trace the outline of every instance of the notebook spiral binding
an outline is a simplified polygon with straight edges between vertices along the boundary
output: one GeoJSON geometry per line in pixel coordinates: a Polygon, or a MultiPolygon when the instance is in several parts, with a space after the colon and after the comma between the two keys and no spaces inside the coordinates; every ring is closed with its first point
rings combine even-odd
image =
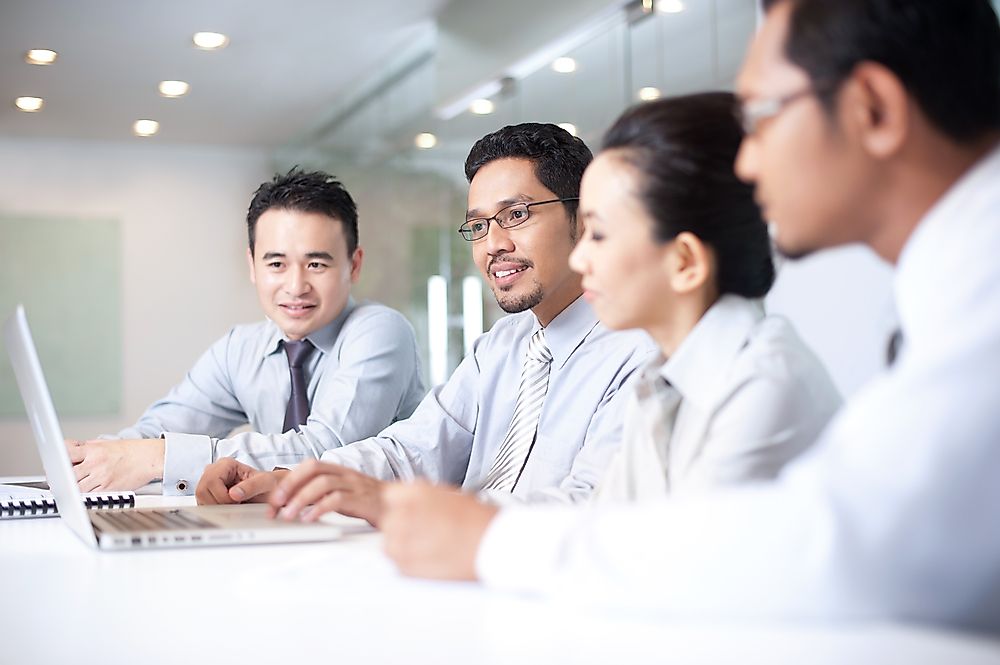
{"type": "MultiPolygon", "coordinates": [[[[54,498],[43,497],[41,498],[26,498],[0,499],[0,519],[11,519],[41,517],[58,517],[58,508],[54,498]]],[[[135,504],[135,494],[99,494],[101,495],[84,496],[85,508],[95,510],[133,508],[135,504]]]]}

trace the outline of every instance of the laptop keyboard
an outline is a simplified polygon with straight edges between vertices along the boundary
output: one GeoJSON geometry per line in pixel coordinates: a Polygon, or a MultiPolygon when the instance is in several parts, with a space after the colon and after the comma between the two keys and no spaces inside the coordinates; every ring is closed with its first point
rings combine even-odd
{"type": "Polygon", "coordinates": [[[141,511],[129,510],[117,510],[103,511],[99,513],[100,517],[116,529],[127,531],[173,531],[199,529],[213,529],[219,526],[179,509],[145,509],[141,511]]]}

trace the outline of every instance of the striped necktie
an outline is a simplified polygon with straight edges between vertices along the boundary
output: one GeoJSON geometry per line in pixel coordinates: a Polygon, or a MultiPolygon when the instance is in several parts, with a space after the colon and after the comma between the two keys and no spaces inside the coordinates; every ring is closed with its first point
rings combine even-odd
{"type": "Polygon", "coordinates": [[[543,329],[539,329],[530,339],[522,371],[520,386],[512,420],[484,483],[483,489],[513,492],[515,486],[525,465],[535,440],[539,418],[547,391],[552,355],[545,342],[543,329]]]}

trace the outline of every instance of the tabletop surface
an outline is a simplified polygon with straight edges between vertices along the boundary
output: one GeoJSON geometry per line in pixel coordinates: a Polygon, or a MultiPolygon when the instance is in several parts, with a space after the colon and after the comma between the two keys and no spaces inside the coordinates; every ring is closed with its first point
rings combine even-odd
{"type": "MultiPolygon", "coordinates": [[[[86,546],[57,518],[0,521],[0,663],[287,663],[327,661],[345,663],[796,663],[943,663],[949,665],[1000,665],[1000,642],[958,633],[895,624],[829,625],[808,624],[697,622],[660,617],[623,616],[487,591],[474,584],[419,581],[401,577],[382,552],[380,535],[361,521],[334,516],[346,534],[333,543],[100,552],[86,546]]],[[[139,506],[184,504],[185,500],[140,495],[139,506]]]]}

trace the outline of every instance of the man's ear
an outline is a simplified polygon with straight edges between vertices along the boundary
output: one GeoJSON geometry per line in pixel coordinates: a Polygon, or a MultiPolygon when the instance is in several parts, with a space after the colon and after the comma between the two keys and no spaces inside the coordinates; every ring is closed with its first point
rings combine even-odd
{"type": "Polygon", "coordinates": [[[359,281],[362,266],[364,253],[362,248],[358,246],[351,257],[351,271],[350,275],[351,283],[355,284],[359,281]]]}
{"type": "Polygon", "coordinates": [[[700,290],[709,282],[712,272],[712,256],[707,246],[696,236],[689,232],[682,232],[675,237],[671,244],[671,251],[666,255],[665,259],[668,263],[669,276],[671,288],[678,294],[684,294],[700,290]]]}
{"type": "Polygon", "coordinates": [[[250,249],[248,248],[246,253],[247,263],[248,263],[249,275],[251,283],[255,285],[256,281],[255,268],[254,257],[250,249]]]}
{"type": "Polygon", "coordinates": [[[857,66],[846,84],[841,97],[845,119],[851,123],[866,152],[878,159],[885,159],[899,152],[906,141],[910,129],[912,105],[911,98],[897,76],[884,66],[874,62],[866,62],[857,66]]]}

